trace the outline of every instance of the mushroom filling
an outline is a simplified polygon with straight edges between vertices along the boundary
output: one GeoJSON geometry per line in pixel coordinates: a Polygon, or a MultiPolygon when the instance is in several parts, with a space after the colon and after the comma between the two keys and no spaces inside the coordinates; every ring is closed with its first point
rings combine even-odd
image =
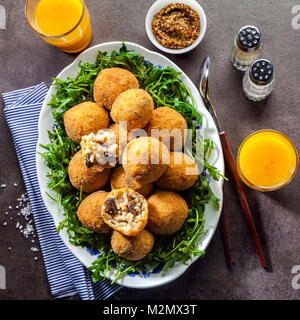
{"type": "Polygon", "coordinates": [[[134,229],[138,227],[146,211],[146,202],[144,198],[138,194],[134,193],[122,192],[113,197],[106,199],[104,203],[105,212],[108,222],[125,230],[129,230],[134,229]]]}
{"type": "Polygon", "coordinates": [[[89,168],[94,164],[97,163],[101,165],[108,165],[113,168],[117,163],[117,154],[118,146],[116,142],[116,137],[113,131],[109,129],[103,129],[105,130],[100,130],[95,134],[91,133],[82,137],[81,144],[83,152],[85,166],[89,168]]]}

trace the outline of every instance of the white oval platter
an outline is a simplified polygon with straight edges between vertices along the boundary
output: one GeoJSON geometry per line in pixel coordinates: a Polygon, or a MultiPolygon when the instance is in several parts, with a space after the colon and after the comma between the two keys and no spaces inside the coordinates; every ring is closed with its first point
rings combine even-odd
{"type": "MultiPolygon", "coordinates": [[[[217,129],[211,116],[205,107],[198,91],[194,84],[182,70],[170,60],[159,53],[151,51],[139,45],[125,41],[126,47],[130,50],[135,50],[148,61],[155,65],[165,67],[169,66],[182,73],[180,77],[190,91],[196,103],[198,112],[203,116],[205,125],[205,138],[209,138],[214,142],[215,148],[212,154],[210,162],[218,169],[220,173],[224,174],[224,162],[222,150],[217,129]]],[[[126,276],[116,282],[119,284],[131,288],[145,289],[160,286],[170,282],[176,279],[185,272],[188,268],[198,257],[191,260],[189,265],[178,262],[163,276],[159,273],[152,273],[147,278],[141,275],[131,276],[126,276]]],[[[69,77],[75,77],[79,69],[79,61],[94,63],[99,50],[110,53],[114,50],[118,51],[122,45],[122,42],[109,42],[97,45],[90,48],[81,53],[71,64],[61,71],[56,78],[65,79],[69,77]]],[[[36,159],[37,173],[41,192],[45,205],[52,217],[56,226],[64,219],[63,212],[58,210],[57,203],[49,198],[45,192],[49,192],[47,185],[49,181],[46,176],[48,169],[41,156],[37,155],[36,159]]],[[[40,113],[39,122],[39,137],[37,147],[37,151],[42,152],[46,151],[39,144],[49,144],[47,131],[52,130],[54,122],[52,115],[50,106],[48,104],[52,96],[56,91],[55,86],[51,86],[48,92],[40,113]]],[[[208,203],[205,208],[205,228],[207,231],[199,246],[199,250],[205,250],[209,244],[217,227],[221,212],[221,208],[217,211],[212,204],[208,203]]],[[[97,255],[93,255],[88,252],[86,248],[78,247],[69,243],[67,231],[63,230],[60,233],[61,238],[74,255],[82,262],[84,266],[89,267],[93,261],[97,259],[97,255]]],[[[216,196],[220,199],[220,204],[222,207],[223,199],[223,195],[222,191],[223,179],[216,181],[211,178],[211,187],[216,196]]],[[[113,270],[107,277],[113,280],[113,270]]]]}

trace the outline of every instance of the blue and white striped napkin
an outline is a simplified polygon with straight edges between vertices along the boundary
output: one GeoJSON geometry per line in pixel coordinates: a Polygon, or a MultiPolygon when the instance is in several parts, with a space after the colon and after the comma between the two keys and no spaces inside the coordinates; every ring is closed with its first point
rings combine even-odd
{"type": "Polygon", "coordinates": [[[111,285],[109,280],[102,280],[95,284],[91,282],[90,273],[71,252],[65,245],[56,231],[53,220],[43,203],[38,183],[35,163],[36,153],[36,146],[38,138],[38,122],[40,111],[48,89],[44,82],[39,85],[2,94],[5,106],[4,112],[7,123],[11,132],[20,166],[30,203],[44,261],[51,291],[55,298],[60,298],[70,296],[77,294],[84,300],[105,299],[120,289],[119,285],[111,285]]]}

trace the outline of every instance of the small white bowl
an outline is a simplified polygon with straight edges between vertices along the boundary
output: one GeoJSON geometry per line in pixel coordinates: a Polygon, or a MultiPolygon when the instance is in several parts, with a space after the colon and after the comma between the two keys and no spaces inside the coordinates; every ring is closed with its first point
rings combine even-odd
{"type": "Polygon", "coordinates": [[[145,23],[146,32],[150,40],[156,47],[162,51],[173,54],[179,54],[188,52],[197,47],[202,40],[206,32],[207,24],[206,16],[204,11],[200,4],[195,0],[156,0],[150,8],[146,16],[145,23]],[[198,37],[193,44],[184,48],[180,49],[173,49],[167,48],[161,45],[156,39],[152,31],[152,22],[154,15],[160,11],[164,7],[172,3],[182,3],[188,5],[198,13],[200,20],[200,33],[198,37]]]}

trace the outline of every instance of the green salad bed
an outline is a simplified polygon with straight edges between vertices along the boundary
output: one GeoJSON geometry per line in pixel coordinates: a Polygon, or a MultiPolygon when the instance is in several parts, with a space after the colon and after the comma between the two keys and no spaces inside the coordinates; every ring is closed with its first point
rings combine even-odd
{"type": "Polygon", "coordinates": [[[49,170],[47,176],[49,180],[48,187],[56,192],[57,197],[50,196],[64,213],[64,219],[59,225],[57,230],[66,229],[71,244],[89,248],[93,253],[96,249],[98,256],[89,269],[93,272],[91,277],[95,282],[106,276],[113,267],[116,271],[113,282],[125,275],[136,272],[148,272],[154,269],[158,270],[163,274],[178,261],[188,264],[189,260],[196,256],[203,256],[205,252],[198,250],[200,238],[205,234],[203,217],[206,202],[212,201],[215,207],[219,208],[219,200],[212,191],[210,185],[210,178],[218,180],[220,176],[215,167],[211,166],[208,161],[213,145],[212,140],[204,139],[204,160],[196,159],[201,162],[205,169],[199,176],[198,181],[187,191],[180,193],[187,202],[189,209],[189,214],[182,229],[173,235],[169,236],[155,236],[155,244],[153,250],[142,260],[135,262],[130,262],[116,255],[111,248],[109,236],[105,235],[100,235],[84,227],[77,218],[77,209],[80,203],[87,195],[81,191],[74,188],[70,183],[67,171],[69,162],[73,155],[80,149],[80,145],[72,141],[65,132],[63,118],[64,112],[70,108],[84,101],[93,101],[93,84],[99,72],[105,68],[118,67],[128,69],[137,77],[141,88],[145,89],[152,97],[156,107],[165,106],[175,109],[187,120],[188,128],[192,130],[193,144],[189,154],[195,155],[195,147],[197,140],[197,130],[202,124],[202,118],[196,110],[193,99],[189,91],[180,79],[180,73],[169,67],[163,68],[154,66],[136,52],[127,50],[124,43],[118,52],[114,51],[110,54],[99,51],[95,63],[79,63],[80,69],[75,78],[70,78],[66,80],[54,79],[54,85],[58,90],[49,103],[51,108],[55,124],[52,131],[48,131],[50,143],[42,146],[46,150],[41,154],[49,170]]]}

